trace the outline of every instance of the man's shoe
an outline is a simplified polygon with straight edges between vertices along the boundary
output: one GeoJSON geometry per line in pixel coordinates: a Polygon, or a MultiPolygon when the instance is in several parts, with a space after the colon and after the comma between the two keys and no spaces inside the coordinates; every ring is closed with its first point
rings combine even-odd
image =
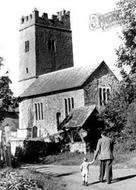
{"type": "Polygon", "coordinates": [[[104,180],[98,180],[103,183],[104,183],[104,180]]]}
{"type": "Polygon", "coordinates": [[[86,181],[85,186],[88,186],[88,182],[87,183],[86,181]]]}
{"type": "Polygon", "coordinates": [[[107,183],[107,184],[111,184],[111,181],[110,181],[108,182],[107,183]]]}

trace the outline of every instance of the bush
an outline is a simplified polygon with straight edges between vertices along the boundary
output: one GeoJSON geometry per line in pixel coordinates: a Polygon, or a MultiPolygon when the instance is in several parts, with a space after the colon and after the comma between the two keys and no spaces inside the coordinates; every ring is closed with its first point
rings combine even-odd
{"type": "Polygon", "coordinates": [[[14,164],[16,161],[20,162],[31,163],[40,162],[42,157],[44,157],[48,155],[52,155],[60,152],[60,144],[58,143],[52,142],[48,143],[43,141],[26,141],[28,140],[24,141],[24,146],[23,148],[19,147],[16,148],[15,159],[13,161],[14,164]]]}
{"type": "Polygon", "coordinates": [[[6,164],[4,160],[0,160],[0,168],[4,168],[5,164],[6,164]]]}
{"type": "Polygon", "coordinates": [[[17,157],[12,157],[11,162],[11,164],[12,168],[16,168],[20,167],[21,164],[20,163],[17,157]]]}

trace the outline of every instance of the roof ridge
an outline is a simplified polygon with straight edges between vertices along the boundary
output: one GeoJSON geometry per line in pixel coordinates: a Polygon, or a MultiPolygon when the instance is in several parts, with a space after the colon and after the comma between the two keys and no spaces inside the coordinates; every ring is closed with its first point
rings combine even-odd
{"type": "Polygon", "coordinates": [[[103,61],[96,65],[91,64],[91,65],[71,67],[66,69],[61,69],[63,70],[56,71],[46,74],[42,75],[35,80],[35,81],[19,96],[23,98],[35,96],[36,97],[42,95],[47,95],[51,94],[56,93],[67,91],[71,89],[77,89],[81,88],[88,79],[100,66],[104,64],[109,68],[107,64],[103,61]]]}

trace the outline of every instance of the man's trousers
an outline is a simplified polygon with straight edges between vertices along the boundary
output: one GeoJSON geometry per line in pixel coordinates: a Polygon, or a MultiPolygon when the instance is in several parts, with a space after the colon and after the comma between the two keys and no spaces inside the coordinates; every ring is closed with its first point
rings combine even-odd
{"type": "Polygon", "coordinates": [[[106,160],[100,160],[100,173],[99,180],[102,181],[104,180],[105,171],[106,173],[106,179],[107,183],[110,183],[112,179],[112,160],[110,159],[106,160]]]}

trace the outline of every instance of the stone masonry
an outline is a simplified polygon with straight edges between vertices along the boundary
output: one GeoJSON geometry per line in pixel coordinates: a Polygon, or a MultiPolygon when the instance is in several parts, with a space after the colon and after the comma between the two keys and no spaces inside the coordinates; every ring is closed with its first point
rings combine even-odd
{"type": "Polygon", "coordinates": [[[64,99],[66,98],[73,97],[74,99],[74,107],[77,108],[84,106],[84,93],[83,89],[79,90],[78,90],[61,93],[56,94],[48,96],[44,96],[35,98],[28,99],[21,102],[19,106],[20,110],[20,121],[19,125],[21,130],[24,129],[24,130],[29,128],[29,124],[31,129],[33,126],[37,126],[38,130],[38,137],[45,137],[49,134],[53,134],[58,132],[57,128],[56,113],[59,112],[60,114],[60,121],[64,121],[62,120],[66,117],[65,114],[65,108],[64,99]],[[35,109],[34,104],[36,103],[40,103],[42,102],[43,104],[43,113],[44,117],[43,120],[36,120],[35,115],[35,109]],[[31,120],[31,125],[30,123],[31,120]],[[32,118],[31,116],[32,114],[32,118]]]}
{"type": "Polygon", "coordinates": [[[34,10],[33,13],[28,16],[21,18],[20,31],[20,44],[19,48],[20,62],[19,66],[20,74],[20,88],[22,84],[21,92],[23,92],[38,76],[46,73],[66,68],[73,66],[73,59],[72,36],[72,32],[70,26],[70,12],[62,11],[57,13],[57,15],[53,15],[51,19],[48,18],[48,14],[44,13],[40,17],[38,10],[34,10]],[[27,86],[23,85],[24,82],[27,86]],[[30,81],[26,83],[26,80],[30,81]]]}

